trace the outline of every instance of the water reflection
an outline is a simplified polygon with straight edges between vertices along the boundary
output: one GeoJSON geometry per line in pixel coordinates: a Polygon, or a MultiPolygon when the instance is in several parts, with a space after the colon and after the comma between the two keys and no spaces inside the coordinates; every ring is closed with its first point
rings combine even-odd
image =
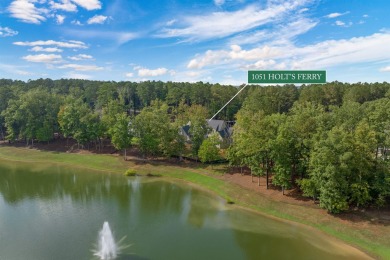
{"type": "Polygon", "coordinates": [[[160,178],[125,177],[111,174],[51,165],[13,164],[0,161],[0,211],[2,215],[0,222],[0,232],[3,236],[0,245],[1,257],[5,259],[55,259],[91,259],[90,245],[96,242],[96,233],[104,221],[108,221],[116,237],[127,237],[125,242],[133,245],[119,257],[118,259],[278,259],[330,259],[334,257],[357,258],[362,255],[339,255],[339,249],[325,238],[313,234],[294,225],[263,217],[253,213],[236,209],[217,197],[189,186],[166,181],[160,178]]]}

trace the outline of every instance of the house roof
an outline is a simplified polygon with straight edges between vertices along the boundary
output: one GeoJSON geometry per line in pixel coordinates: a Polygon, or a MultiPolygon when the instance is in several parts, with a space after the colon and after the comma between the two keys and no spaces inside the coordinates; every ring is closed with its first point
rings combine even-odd
{"type": "Polygon", "coordinates": [[[188,136],[190,136],[189,132],[190,126],[188,123],[187,125],[185,125],[181,127],[183,132],[188,136]]]}
{"type": "MultiPolygon", "coordinates": [[[[223,138],[228,138],[231,136],[232,132],[232,128],[223,120],[210,120],[206,119],[207,122],[209,127],[213,129],[216,132],[223,138]]],[[[181,127],[182,133],[189,137],[191,137],[189,129],[190,131],[191,122],[188,122],[187,124],[181,127]]]]}
{"type": "Polygon", "coordinates": [[[207,120],[209,126],[213,129],[218,132],[221,131],[226,128],[226,122],[223,120],[216,120],[212,119],[214,120],[207,120]]]}

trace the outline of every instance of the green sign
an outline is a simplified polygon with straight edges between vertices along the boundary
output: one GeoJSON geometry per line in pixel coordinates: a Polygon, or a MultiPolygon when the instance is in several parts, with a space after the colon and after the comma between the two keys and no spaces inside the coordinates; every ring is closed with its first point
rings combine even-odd
{"type": "Polygon", "coordinates": [[[312,70],[308,71],[291,71],[276,70],[274,71],[248,71],[248,83],[255,83],[259,84],[270,83],[274,84],[277,83],[286,83],[284,84],[293,83],[301,84],[306,83],[315,83],[319,84],[326,83],[326,71],[322,70],[316,71],[312,70]]]}

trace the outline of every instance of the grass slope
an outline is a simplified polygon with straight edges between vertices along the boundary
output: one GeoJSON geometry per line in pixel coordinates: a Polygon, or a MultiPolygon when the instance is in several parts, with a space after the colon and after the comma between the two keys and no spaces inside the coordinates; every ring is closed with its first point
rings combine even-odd
{"type": "Polygon", "coordinates": [[[262,213],[280,218],[297,222],[314,227],[342,240],[367,252],[377,258],[390,259],[390,225],[376,225],[368,223],[353,223],[328,214],[324,214],[324,211],[315,207],[311,208],[303,206],[276,201],[266,197],[261,196],[253,191],[245,189],[237,185],[228,183],[211,176],[216,173],[209,169],[190,167],[183,167],[156,162],[125,161],[120,157],[112,155],[82,154],[76,154],[40,151],[32,149],[18,148],[6,146],[0,146],[0,159],[28,162],[44,162],[57,163],[77,167],[123,174],[127,169],[132,168],[136,170],[138,174],[156,174],[167,177],[179,179],[193,183],[212,191],[229,201],[234,201],[237,205],[253,209],[262,213]]]}

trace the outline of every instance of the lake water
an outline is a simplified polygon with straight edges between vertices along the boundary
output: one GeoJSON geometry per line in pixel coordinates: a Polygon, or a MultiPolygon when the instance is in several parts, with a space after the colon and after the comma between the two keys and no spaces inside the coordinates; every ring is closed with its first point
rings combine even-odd
{"type": "Polygon", "coordinates": [[[94,255],[97,245],[99,231],[106,220],[109,224],[116,242],[123,239],[120,244],[124,248],[116,259],[287,259],[356,259],[364,257],[360,252],[301,225],[276,220],[230,205],[220,198],[212,194],[179,182],[168,181],[163,178],[133,177],[125,177],[120,175],[61,166],[17,163],[0,160],[0,259],[10,260],[97,259],[94,255]]]}

